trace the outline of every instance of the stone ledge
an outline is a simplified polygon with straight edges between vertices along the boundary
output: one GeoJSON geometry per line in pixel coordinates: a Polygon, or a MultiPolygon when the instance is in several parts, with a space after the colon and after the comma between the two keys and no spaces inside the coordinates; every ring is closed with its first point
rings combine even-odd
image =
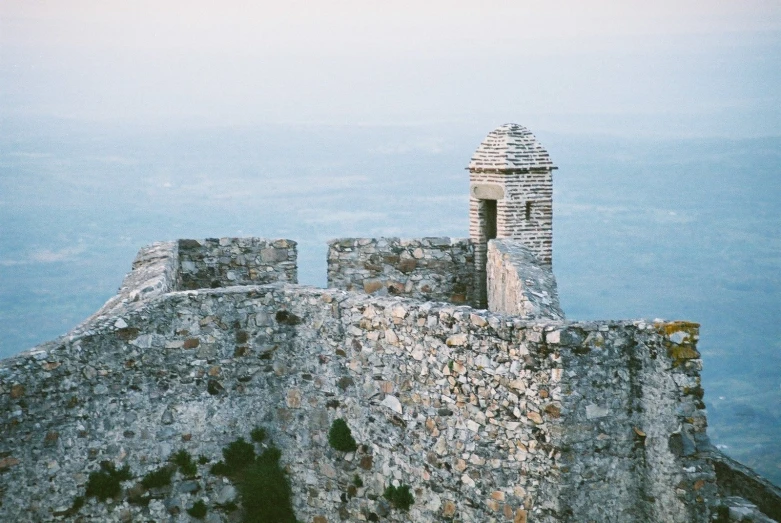
{"type": "Polygon", "coordinates": [[[523,317],[529,319],[564,319],[564,314],[560,307],[555,277],[550,267],[541,264],[538,258],[519,240],[500,239],[488,241],[486,272],[489,310],[523,317]]]}
{"type": "Polygon", "coordinates": [[[717,484],[721,496],[725,498],[733,496],[745,499],[754,504],[765,515],[777,521],[781,521],[781,489],[756,473],[751,469],[718,451],[712,451],[712,459],[716,470],[717,484]]]}

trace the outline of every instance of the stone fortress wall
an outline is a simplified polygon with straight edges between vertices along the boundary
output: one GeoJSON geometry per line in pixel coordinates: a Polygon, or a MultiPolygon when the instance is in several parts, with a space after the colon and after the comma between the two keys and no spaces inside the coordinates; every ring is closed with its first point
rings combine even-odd
{"type": "Polygon", "coordinates": [[[520,241],[507,240],[492,240],[488,242],[486,269],[488,310],[529,319],[541,318],[563,320],[564,314],[560,307],[556,281],[550,266],[545,264],[540,264],[537,257],[520,241]]]}
{"type": "MultiPolygon", "coordinates": [[[[683,323],[530,321],[463,306],[278,283],[197,290],[162,289],[179,280],[179,243],[165,243],[141,251],[122,289],[123,299],[68,336],[0,362],[0,466],[2,482],[0,521],[45,521],[61,518],[76,495],[82,495],[87,476],[103,459],[129,465],[136,478],[125,485],[129,490],[142,475],[163,465],[171,453],[181,448],[217,461],[221,447],[258,425],[265,426],[280,449],[291,479],[297,514],[302,521],[374,520],[373,516],[389,521],[706,521],[716,499],[715,472],[705,455],[705,417],[701,397],[696,325],[683,323]],[[335,417],[345,418],[361,448],[347,456],[327,446],[327,429],[335,417]],[[411,485],[416,501],[408,513],[386,509],[380,493],[392,479],[411,485]],[[364,486],[353,491],[348,487],[355,473],[362,477],[364,486]]],[[[218,508],[236,492],[204,466],[195,480],[179,478],[146,506],[88,501],[78,514],[89,521],[188,520],[183,510],[197,499],[208,498],[211,521],[227,521],[229,516],[218,508]]]]}
{"type": "Polygon", "coordinates": [[[177,242],[157,242],[140,249],[132,263],[132,269],[123,280],[116,295],[110,298],[97,312],[71,331],[72,336],[82,334],[97,320],[123,311],[132,310],[143,305],[151,299],[178,289],[179,272],[178,247],[177,242]]]}
{"type": "Polygon", "coordinates": [[[254,285],[280,281],[297,283],[297,260],[296,243],[290,240],[269,240],[257,238],[213,238],[200,241],[192,240],[178,240],[178,254],[179,266],[177,287],[182,290],[243,285],[254,285]]]}
{"type": "Polygon", "coordinates": [[[206,503],[208,523],[237,521],[235,484],[210,472],[225,445],[262,426],[279,449],[292,487],[296,517],[307,523],[354,521],[545,522],[653,522],[774,521],[781,505],[780,490],[715,451],[707,441],[697,324],[683,322],[613,321],[573,322],[564,320],[552,271],[552,164],[547,152],[527,128],[511,123],[492,131],[473,155],[470,171],[470,239],[347,238],[329,242],[327,290],[297,285],[296,242],[281,239],[233,238],[160,242],[141,249],[117,295],[67,335],[0,362],[0,521],[191,521],[186,512],[197,500],[206,503]],[[103,461],[130,468],[119,498],[73,505],[103,461]],[[193,478],[174,474],[172,486],[144,488],[139,478],[164,466],[174,452],[184,449],[203,460],[193,478]],[[328,429],[336,418],[345,419],[359,445],[357,452],[338,452],[327,444],[328,429]],[[391,508],[381,495],[389,484],[411,486],[415,501],[408,513],[391,508]]]}
{"type": "Polygon", "coordinates": [[[431,237],[419,239],[380,238],[345,238],[329,241],[327,277],[329,288],[337,288],[349,291],[357,291],[378,296],[393,295],[427,301],[441,301],[459,304],[472,303],[473,287],[473,244],[467,239],[452,239],[448,237],[431,237]]]}

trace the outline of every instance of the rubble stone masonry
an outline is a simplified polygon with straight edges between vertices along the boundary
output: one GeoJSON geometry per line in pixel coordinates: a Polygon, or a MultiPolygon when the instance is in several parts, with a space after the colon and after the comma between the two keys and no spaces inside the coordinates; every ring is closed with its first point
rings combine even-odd
{"type": "Polygon", "coordinates": [[[346,238],[329,241],[328,258],[328,287],[361,292],[378,296],[395,295],[427,301],[440,301],[458,304],[470,304],[472,296],[474,267],[472,243],[467,239],[455,239],[447,237],[429,237],[420,239],[378,238],[346,238]]]}
{"type": "Polygon", "coordinates": [[[262,425],[279,449],[291,482],[296,516],[304,522],[369,521],[553,522],[578,521],[709,521],[717,501],[716,476],[708,457],[696,324],[677,322],[567,322],[550,319],[533,321],[458,305],[276,283],[211,289],[162,291],[179,277],[180,249],[170,242],[142,251],[122,291],[122,298],[67,336],[0,362],[0,521],[49,521],[79,517],[83,521],[190,521],[185,510],[201,499],[208,506],[207,521],[228,521],[236,490],[226,479],[208,472],[226,444],[262,425]],[[206,460],[192,479],[175,474],[172,485],[154,490],[148,504],[129,503],[140,477],[166,464],[171,454],[182,448],[206,460]],[[105,460],[129,467],[134,479],[125,481],[120,498],[102,503],[91,497],[74,513],[71,503],[84,493],[87,476],[105,460]],[[337,452],[327,444],[328,427],[336,417],[345,419],[360,447],[354,453],[337,452]],[[392,508],[381,498],[385,486],[408,483],[416,500],[407,513],[392,508]],[[143,291],[155,281],[161,292],[143,291]]]}

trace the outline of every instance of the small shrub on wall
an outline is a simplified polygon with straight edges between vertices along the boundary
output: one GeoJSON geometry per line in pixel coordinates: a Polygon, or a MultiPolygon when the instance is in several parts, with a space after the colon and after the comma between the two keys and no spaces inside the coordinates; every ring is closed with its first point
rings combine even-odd
{"type": "Polygon", "coordinates": [[[102,461],[100,471],[90,473],[86,489],[86,496],[93,496],[102,501],[115,497],[120,494],[121,488],[120,482],[133,478],[127,466],[117,470],[112,462],[102,461]]]}
{"type": "Polygon", "coordinates": [[[329,431],[328,440],[331,447],[339,451],[350,452],[357,450],[357,444],[351,433],[349,428],[344,420],[340,418],[334,420],[329,431]]]}
{"type": "MultiPolygon", "coordinates": [[[[255,446],[239,437],[222,449],[224,460],[215,464],[211,469],[212,473],[226,476],[234,482],[237,488],[244,511],[242,521],[246,523],[296,523],[295,515],[292,506],[292,493],[290,484],[285,472],[280,466],[281,451],[272,445],[257,456],[255,446]]],[[[251,436],[254,441],[267,439],[265,433],[261,436],[254,430],[251,436]]]]}
{"type": "Polygon", "coordinates": [[[414,498],[410,491],[410,487],[407,485],[401,485],[398,487],[391,485],[384,490],[383,497],[386,499],[395,507],[401,510],[407,511],[414,502],[414,498]]]}
{"type": "Polygon", "coordinates": [[[297,523],[292,507],[292,493],[288,479],[279,464],[281,453],[277,448],[271,447],[258,456],[256,463],[246,468],[243,479],[238,485],[245,513],[244,518],[244,523],[297,523]]]}
{"type": "Polygon", "coordinates": [[[200,501],[195,502],[193,506],[185,511],[192,517],[198,519],[202,519],[206,516],[207,512],[207,506],[202,500],[198,500],[200,501]]]}
{"type": "Polygon", "coordinates": [[[153,488],[157,488],[170,485],[172,476],[175,470],[174,468],[166,466],[151,472],[144,476],[141,482],[144,488],[150,489],[153,488]]]}

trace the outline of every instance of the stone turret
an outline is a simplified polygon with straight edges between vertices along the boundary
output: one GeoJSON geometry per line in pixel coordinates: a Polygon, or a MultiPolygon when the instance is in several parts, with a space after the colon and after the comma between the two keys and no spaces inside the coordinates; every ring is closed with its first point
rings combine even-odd
{"type": "Polygon", "coordinates": [[[528,129],[518,124],[504,124],[489,133],[474,153],[468,168],[470,175],[470,237],[475,247],[475,283],[474,302],[476,307],[485,308],[487,304],[486,285],[486,274],[487,242],[492,239],[513,239],[522,241],[539,259],[542,265],[550,266],[552,262],[552,170],[556,169],[545,149],[528,129]]]}

